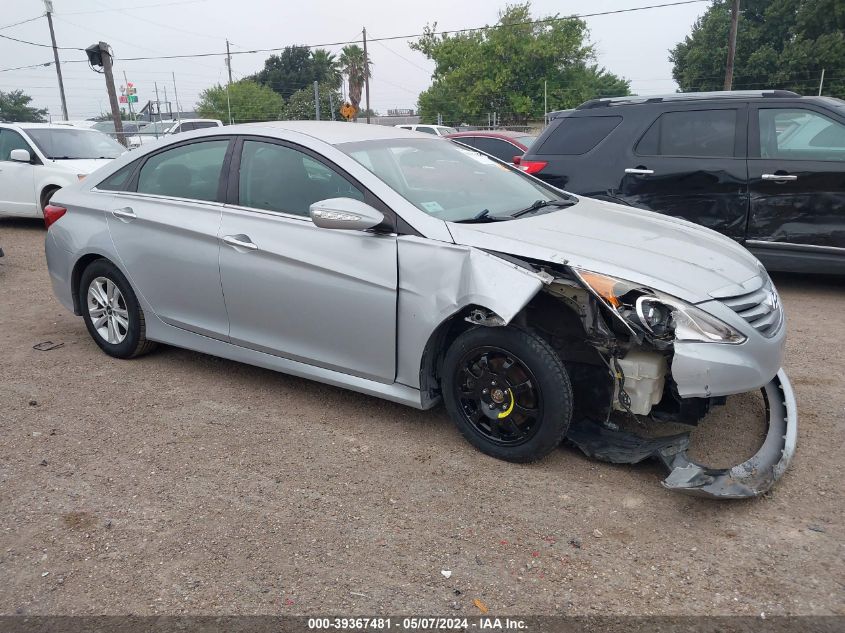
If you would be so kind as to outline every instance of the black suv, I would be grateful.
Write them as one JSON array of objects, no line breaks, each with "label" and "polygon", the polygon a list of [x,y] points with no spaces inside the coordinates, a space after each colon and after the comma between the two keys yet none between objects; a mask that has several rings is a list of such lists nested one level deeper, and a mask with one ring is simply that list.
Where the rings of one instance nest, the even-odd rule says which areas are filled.
[{"label": "black suv", "polygon": [[786,90],[678,94],[658,97],[630,97],[590,100],[576,109],[558,113],[521,160],[521,168],[555,186],[574,193],[622,203],[682,218],[714,229],[744,244],[771,270],[818,272],[845,274],[845,101],[828,97],[804,97]]}]

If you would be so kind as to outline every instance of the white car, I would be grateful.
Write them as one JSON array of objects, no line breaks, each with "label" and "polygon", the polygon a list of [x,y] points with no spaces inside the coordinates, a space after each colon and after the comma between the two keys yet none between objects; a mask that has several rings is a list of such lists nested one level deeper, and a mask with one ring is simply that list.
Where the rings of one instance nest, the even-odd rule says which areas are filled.
[{"label": "white car", "polygon": [[445,136],[457,133],[457,129],[452,127],[439,125],[427,124],[399,124],[394,127],[420,132],[440,136]]},{"label": "white car", "polygon": [[150,143],[163,136],[200,129],[223,126],[222,121],[211,119],[182,119],[180,120],[165,120],[153,122],[141,127],[136,135],[127,137],[127,148],[134,149],[146,143]]},{"label": "white car", "polygon": [[125,152],[125,148],[103,133],[69,126],[43,123],[0,123],[0,216],[41,217],[51,197],[58,189],[76,182]]}]

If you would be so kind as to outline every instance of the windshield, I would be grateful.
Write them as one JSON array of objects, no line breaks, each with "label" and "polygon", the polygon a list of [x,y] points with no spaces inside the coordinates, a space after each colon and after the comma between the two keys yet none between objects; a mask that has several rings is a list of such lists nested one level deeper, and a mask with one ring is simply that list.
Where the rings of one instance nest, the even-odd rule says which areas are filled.
[{"label": "windshield", "polygon": [[115,158],[125,152],[125,148],[105,134],[94,131],[68,128],[66,129],[28,129],[27,133],[42,153],[49,159],[108,159]]},{"label": "windshield", "polygon": [[433,139],[391,139],[339,144],[337,147],[368,169],[422,211],[434,217],[449,221],[469,221],[483,217],[490,219],[509,218],[512,214],[541,201],[569,200],[550,188],[478,152],[445,140]]}]

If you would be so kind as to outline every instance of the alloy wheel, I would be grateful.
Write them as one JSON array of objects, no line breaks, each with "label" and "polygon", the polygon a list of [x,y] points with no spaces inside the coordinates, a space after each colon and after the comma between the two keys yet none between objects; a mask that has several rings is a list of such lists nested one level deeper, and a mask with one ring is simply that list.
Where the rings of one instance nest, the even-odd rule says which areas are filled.
[{"label": "alloy wheel", "polygon": [[87,294],[87,305],[90,318],[94,329],[102,339],[111,344],[121,344],[128,335],[130,322],[128,309],[123,295],[118,287],[110,278],[100,276],[92,280],[89,286]]}]

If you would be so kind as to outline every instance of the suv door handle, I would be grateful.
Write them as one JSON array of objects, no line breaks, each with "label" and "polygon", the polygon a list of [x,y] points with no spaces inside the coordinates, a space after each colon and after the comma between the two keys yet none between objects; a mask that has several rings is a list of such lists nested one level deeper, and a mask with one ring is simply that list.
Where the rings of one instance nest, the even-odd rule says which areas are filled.
[{"label": "suv door handle", "polygon": [[126,208],[116,209],[111,212],[114,216],[126,222],[128,222],[137,218],[137,216],[133,210],[128,207],[124,207]]},{"label": "suv door handle", "polygon": [[224,236],[222,239],[223,242],[235,248],[241,248],[249,250],[257,250],[258,246],[250,240],[248,236],[240,234],[242,235],[234,235]]},{"label": "suv door handle", "polygon": [[654,170],[650,169],[642,168],[627,168],[623,171],[627,174],[646,175],[650,175],[654,174]]},{"label": "suv door handle", "polygon": [[799,178],[795,175],[781,174],[765,174],[765,173],[761,176],[763,180],[772,181],[784,182],[789,181],[795,181]]}]

